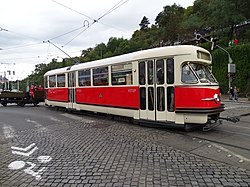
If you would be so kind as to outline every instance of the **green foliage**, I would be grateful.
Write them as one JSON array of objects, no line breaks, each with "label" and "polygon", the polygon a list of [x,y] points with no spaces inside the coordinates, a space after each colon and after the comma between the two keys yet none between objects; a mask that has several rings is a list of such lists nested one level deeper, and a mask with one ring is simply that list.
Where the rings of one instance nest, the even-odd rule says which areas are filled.
[{"label": "green foliage", "polygon": [[[54,59],[48,64],[39,64],[35,65],[35,69],[33,73],[26,78],[21,81],[20,84],[20,90],[22,91],[26,91],[27,86],[34,85],[38,86],[39,85],[44,85],[44,81],[43,76],[47,71],[59,68],[70,66],[74,64],[74,61],[71,59],[63,59],[63,61],[58,63],[56,59]],[[74,57],[77,58],[79,57]]]},{"label": "green foliage", "polygon": [[[227,48],[227,49],[231,55],[234,64],[236,64],[236,73],[233,77],[232,86],[236,86],[239,87],[241,92],[244,93],[249,93],[250,91],[250,44],[247,44],[243,45],[236,45],[232,47]],[[227,77],[228,59],[228,55],[223,51],[219,49],[216,49],[216,50],[212,52],[213,60],[213,72],[215,76],[219,82],[222,90],[225,94],[228,90],[228,81]]]},{"label": "green foliage", "polygon": [[185,9],[182,7],[175,4],[171,6],[165,6],[163,11],[159,13],[155,20],[157,25],[159,26],[161,33],[160,31],[161,38],[165,41],[169,41],[173,42],[179,39],[179,38],[184,32],[182,25],[185,15]]},{"label": "green foliage", "polygon": [[140,29],[141,30],[147,30],[149,27],[148,26],[150,23],[147,17],[145,16],[144,16],[140,24],[139,23]]}]

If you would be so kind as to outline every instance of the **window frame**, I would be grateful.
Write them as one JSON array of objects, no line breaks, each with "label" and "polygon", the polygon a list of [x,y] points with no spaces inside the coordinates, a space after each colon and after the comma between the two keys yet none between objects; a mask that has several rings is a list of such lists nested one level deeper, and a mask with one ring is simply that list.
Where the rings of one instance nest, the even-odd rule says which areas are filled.
[{"label": "window frame", "polygon": [[[49,80],[48,87],[51,88],[56,88],[57,86],[57,84],[56,75],[51,75],[49,76]],[[51,81],[52,83],[51,79],[53,76],[54,78],[54,84],[52,87],[51,84],[52,86]]]},{"label": "window frame", "polygon": [[[66,78],[65,74],[57,74],[56,78],[56,82],[57,86],[56,87],[62,88],[60,87],[66,87]],[[64,78],[63,84],[64,83],[63,86],[60,85],[63,83],[60,83],[58,82],[59,78],[57,77],[61,77],[62,75]]]},{"label": "window frame", "polygon": [[[80,87],[91,86],[91,69],[81,69],[83,70],[78,70],[78,86]],[[81,72],[88,72],[88,74],[81,75],[80,76]],[[81,82],[84,80],[84,84],[81,85]],[[85,79],[88,78],[90,79]],[[81,79],[82,77],[83,79]]]},{"label": "window frame", "polygon": [[[105,67],[101,67],[93,68],[92,70],[93,86],[109,86],[109,66],[103,66]],[[101,84],[100,81],[102,81],[102,79],[104,84]],[[99,72],[95,72],[97,71],[99,70]],[[95,81],[100,80],[97,82]],[[96,84],[97,83],[99,84]]]},{"label": "window frame", "polygon": [[[133,85],[133,69],[132,62],[125,62],[127,63],[122,63],[114,65],[111,65],[111,84],[112,86],[127,85]],[[119,69],[115,69],[115,67],[120,67],[118,66],[123,66]],[[120,81],[119,83],[119,79],[124,79],[124,81]],[[115,77],[118,77],[118,80],[114,80]],[[127,68],[125,67],[126,65],[130,67]]]}]

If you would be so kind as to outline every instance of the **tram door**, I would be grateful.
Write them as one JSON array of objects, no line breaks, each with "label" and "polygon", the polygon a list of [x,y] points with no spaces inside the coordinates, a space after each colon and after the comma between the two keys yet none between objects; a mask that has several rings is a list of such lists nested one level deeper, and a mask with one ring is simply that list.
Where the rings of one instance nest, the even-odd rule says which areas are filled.
[{"label": "tram door", "polygon": [[[170,91],[169,79],[167,79],[167,73],[168,75],[167,67],[169,63],[169,59],[160,59],[156,60],[151,60],[143,61],[139,62],[139,74],[140,96],[140,118],[150,120],[167,120],[172,112],[169,108],[174,99],[170,100],[168,96]],[[171,83],[173,84],[173,80]]]},{"label": "tram door", "polygon": [[75,103],[75,87],[76,81],[75,72],[69,72],[68,75],[68,108],[73,108],[73,104]]}]

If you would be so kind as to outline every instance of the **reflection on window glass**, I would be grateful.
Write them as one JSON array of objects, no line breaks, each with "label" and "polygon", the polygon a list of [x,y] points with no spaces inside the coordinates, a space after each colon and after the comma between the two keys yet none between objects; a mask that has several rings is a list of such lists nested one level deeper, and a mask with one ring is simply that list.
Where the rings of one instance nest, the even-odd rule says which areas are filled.
[{"label": "reflection on window glass", "polygon": [[154,80],[153,65],[153,61],[149,61],[147,62],[148,68],[147,66],[148,72],[148,84],[151,85],[153,84]]},{"label": "reflection on window glass", "polygon": [[133,83],[132,70],[132,63],[127,63],[125,64],[115,65],[111,67],[112,77],[112,85],[131,85]]},{"label": "reflection on window glass", "polygon": [[57,87],[65,87],[65,75],[63,74],[59,75],[57,75]]},{"label": "reflection on window glass", "polygon": [[182,67],[182,77],[181,79],[183,83],[197,83],[198,81],[189,65],[188,64],[184,64]]},{"label": "reflection on window glass", "polygon": [[94,86],[104,86],[109,85],[108,67],[101,67],[103,68],[99,68],[93,69],[93,79],[94,83],[93,81]]},{"label": "reflection on window glass", "polygon": [[204,64],[193,63],[189,63],[189,64],[194,72],[195,72],[199,79],[201,83],[214,83],[218,82],[216,80],[210,71],[208,67],[209,66],[202,65]]},{"label": "reflection on window glass", "polygon": [[56,87],[56,77],[54,74],[53,76],[49,76],[49,86],[50,88],[55,87]]},{"label": "reflection on window glass", "polygon": [[157,110],[160,111],[165,111],[165,92],[164,87],[158,87],[157,90]]},{"label": "reflection on window glass", "polygon": [[174,82],[174,60],[172,57],[171,59],[167,59],[167,84],[173,84]]},{"label": "reflection on window glass", "polygon": [[141,87],[140,90],[140,109],[142,110],[146,110],[146,88],[145,87]]},{"label": "reflection on window glass", "polygon": [[157,79],[157,84],[164,84],[164,60],[162,59],[159,60],[157,60],[156,63]]},{"label": "reflection on window glass", "polygon": [[90,86],[91,84],[90,69],[86,69],[88,70],[82,70],[78,72],[78,80],[79,86]]},{"label": "reflection on window glass", "polygon": [[174,87],[170,86],[172,87],[167,87],[167,109],[169,112],[173,112],[174,110]]},{"label": "reflection on window glass", "polygon": [[145,85],[145,62],[140,62],[139,65],[139,84],[141,85]]},{"label": "reflection on window glass", "polygon": [[154,88],[152,87],[148,87],[148,110],[153,111],[154,109]]}]

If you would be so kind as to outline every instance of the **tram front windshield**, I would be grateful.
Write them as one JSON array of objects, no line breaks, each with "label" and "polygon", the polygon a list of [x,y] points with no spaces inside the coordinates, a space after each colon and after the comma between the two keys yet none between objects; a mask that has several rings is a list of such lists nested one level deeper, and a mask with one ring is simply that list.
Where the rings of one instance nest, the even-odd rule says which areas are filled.
[{"label": "tram front windshield", "polygon": [[182,82],[187,83],[198,83],[198,79],[201,83],[217,83],[216,79],[214,77],[210,71],[208,66],[199,63],[195,63],[187,62],[189,63],[185,63],[182,67]]}]

